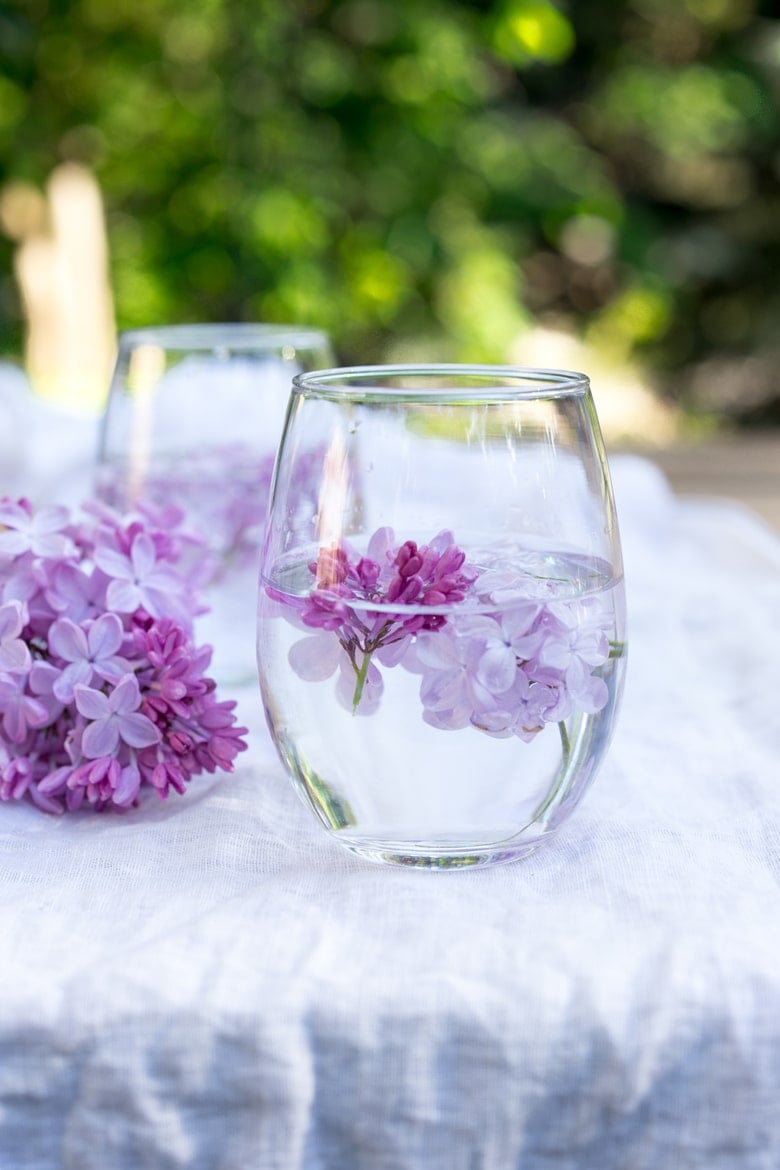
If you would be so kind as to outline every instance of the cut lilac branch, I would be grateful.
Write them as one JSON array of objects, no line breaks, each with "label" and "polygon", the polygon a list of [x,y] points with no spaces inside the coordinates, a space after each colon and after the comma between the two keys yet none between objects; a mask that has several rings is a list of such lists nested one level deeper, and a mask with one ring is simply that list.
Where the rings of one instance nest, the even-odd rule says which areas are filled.
[{"label": "cut lilac branch", "polygon": [[[374,654],[394,646],[393,657],[400,659],[404,648],[420,630],[439,630],[446,622],[446,617],[437,613],[426,614],[424,609],[451,605],[463,600],[476,574],[465,566],[465,554],[456,546],[451,532],[442,531],[425,546],[409,539],[396,546],[392,529],[384,528],[375,532],[368,544],[367,555],[358,555],[345,544],[321,548],[316,561],[308,566],[315,583],[301,610],[301,619],[306,626],[335,633],[355,675],[351,704],[352,714],[358,714]],[[412,608],[412,612],[386,612],[370,608],[390,604]]]}]

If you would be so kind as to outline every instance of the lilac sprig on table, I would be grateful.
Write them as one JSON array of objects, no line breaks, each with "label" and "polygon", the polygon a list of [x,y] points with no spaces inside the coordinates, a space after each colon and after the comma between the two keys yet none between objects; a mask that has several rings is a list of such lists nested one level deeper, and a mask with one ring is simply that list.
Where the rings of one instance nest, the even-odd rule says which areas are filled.
[{"label": "lilac sprig on table", "polygon": [[143,790],[154,790],[163,799],[172,791],[183,793],[192,777],[203,772],[232,771],[235,756],[246,747],[245,728],[236,726],[233,701],[219,701],[214,681],[207,674],[212,648],[193,643],[193,618],[200,612],[193,542],[181,529],[182,514],[177,508],[144,509],[125,517],[102,504],[86,504],[78,521],[62,506],[35,510],[28,501],[0,500],[0,800],[28,800],[45,811],[57,814],[87,806],[97,811],[122,810],[138,804]]},{"label": "lilac sprig on table", "polygon": [[[600,672],[613,650],[609,640],[614,620],[595,597],[543,600],[528,597],[522,567],[498,569],[470,564],[449,530],[440,533],[424,546],[409,540],[397,545],[391,528],[380,528],[371,538],[363,556],[344,543],[321,549],[317,560],[308,566],[314,582],[306,599],[285,611],[293,624],[318,630],[291,645],[288,661],[301,680],[324,681],[338,671],[337,693],[340,703],[358,715],[372,715],[379,707],[384,687],[381,668],[399,667],[420,676],[419,694],[424,722],[443,731],[472,727],[494,737],[530,741],[549,723],[557,724],[566,745],[566,722],[576,708],[593,715],[607,704],[610,692]],[[410,608],[396,612],[387,609],[393,603]],[[371,610],[371,602],[384,605],[381,611]]]}]

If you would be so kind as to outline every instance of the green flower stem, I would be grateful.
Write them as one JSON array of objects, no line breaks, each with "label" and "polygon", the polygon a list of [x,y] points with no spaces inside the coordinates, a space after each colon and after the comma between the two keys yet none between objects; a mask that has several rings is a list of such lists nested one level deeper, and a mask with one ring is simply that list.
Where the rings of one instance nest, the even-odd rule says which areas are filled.
[{"label": "green flower stem", "polygon": [[562,768],[565,769],[568,764],[571,752],[571,744],[566,726],[563,721],[559,721],[558,726],[562,748]]},{"label": "green flower stem", "polygon": [[536,810],[532,819],[531,823],[535,823],[546,814],[558,796],[562,785],[566,777],[571,754],[571,741],[564,721],[559,721],[557,725],[560,737],[562,750],[560,763],[551,789],[544,801]]},{"label": "green flower stem", "polygon": [[[356,676],[356,685],[353,697],[353,714],[355,714],[361,701],[372,653],[383,645],[386,637],[392,630],[392,622],[388,620],[372,639],[364,638],[364,649],[357,640],[346,642],[340,639],[340,643],[346,652]],[[358,668],[356,660],[356,653],[358,649],[363,655],[361,664]]]},{"label": "green flower stem", "polygon": [[371,657],[370,653],[364,652],[363,659],[360,668],[358,668],[353,658],[352,663],[356,673],[356,685],[353,697],[353,715],[355,714],[360,703],[366,679]]}]

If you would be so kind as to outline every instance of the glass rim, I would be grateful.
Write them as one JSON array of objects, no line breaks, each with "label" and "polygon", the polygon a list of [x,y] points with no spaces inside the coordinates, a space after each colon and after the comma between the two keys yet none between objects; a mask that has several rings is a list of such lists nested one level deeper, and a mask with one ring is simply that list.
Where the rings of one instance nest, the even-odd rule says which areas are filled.
[{"label": "glass rim", "polygon": [[117,337],[119,351],[132,346],[147,344],[173,350],[185,349],[209,351],[223,347],[233,349],[273,349],[279,347],[330,349],[330,338],[324,330],[315,327],[286,324],[238,322],[218,323],[185,323],[138,327],[121,331]]},{"label": "glass rim", "polygon": [[[392,364],[339,367],[298,373],[292,380],[293,391],[310,397],[339,400],[405,401],[419,399],[430,402],[444,402],[482,398],[493,401],[509,401],[523,399],[555,398],[585,393],[590,387],[589,376],[575,371],[506,365],[444,363],[396,363]],[[404,381],[415,384],[403,385]]]}]

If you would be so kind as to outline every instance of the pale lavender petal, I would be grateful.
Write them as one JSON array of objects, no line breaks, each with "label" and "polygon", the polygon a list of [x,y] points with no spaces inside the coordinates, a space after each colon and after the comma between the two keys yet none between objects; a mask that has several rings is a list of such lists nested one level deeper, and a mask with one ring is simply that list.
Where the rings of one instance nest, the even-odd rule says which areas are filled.
[{"label": "pale lavender petal", "polygon": [[60,505],[51,505],[42,508],[35,513],[31,522],[31,527],[34,532],[41,535],[58,532],[68,523],[69,517],[68,509]]},{"label": "pale lavender petal", "polygon": [[49,663],[38,660],[33,663],[28,679],[30,687],[35,694],[42,695],[52,695],[54,683],[62,676],[60,670]]},{"label": "pale lavender petal", "polygon": [[375,652],[375,658],[384,666],[389,667],[393,667],[399,664],[404,658],[409,650],[412,643],[411,636],[406,636],[383,646]]},{"label": "pale lavender petal", "polygon": [[83,732],[81,743],[82,753],[89,759],[94,759],[104,756],[110,756],[114,754],[119,743],[119,731],[114,717],[100,719],[89,724]]},{"label": "pale lavender petal", "polygon": [[508,646],[494,642],[479,658],[476,676],[479,682],[492,693],[499,694],[509,689],[514,684],[517,668],[517,663],[514,651]]},{"label": "pale lavender petal", "polygon": [[93,668],[89,662],[83,659],[76,662],[70,663],[61,673],[59,677],[54,683],[52,689],[55,696],[61,703],[70,703],[74,697],[74,688],[78,685],[87,687],[92,680]]},{"label": "pale lavender petal", "polygon": [[303,680],[309,682],[322,681],[332,676],[344,652],[336,636],[326,632],[301,639],[292,645],[288,653],[288,661],[294,672]]},{"label": "pale lavender petal", "polygon": [[2,724],[4,730],[9,740],[15,744],[21,743],[24,739],[27,731],[27,722],[19,705],[14,705],[6,708],[3,715]]},{"label": "pale lavender petal", "polygon": [[393,529],[389,527],[383,527],[376,530],[370,539],[367,548],[366,554],[367,558],[375,561],[381,565],[385,564],[387,557],[387,553],[392,549],[395,539]]},{"label": "pale lavender petal", "polygon": [[[601,709],[608,694],[606,685],[601,678],[592,674],[586,665],[580,659],[575,659],[570,665],[565,677],[567,687],[572,696],[578,704],[591,713]],[[596,706],[592,703],[601,704]]]},{"label": "pale lavender petal", "polygon": [[141,779],[139,769],[131,763],[122,769],[120,779],[114,790],[113,797],[113,803],[118,806],[126,806],[132,803],[139,791]]},{"label": "pale lavender petal", "polygon": [[462,669],[456,670],[438,670],[425,675],[421,681],[420,696],[425,707],[447,709],[454,707],[460,700],[464,690],[464,675]]},{"label": "pale lavender petal", "polygon": [[83,629],[67,618],[62,618],[54,622],[50,628],[49,635],[49,647],[58,656],[69,662],[81,660],[87,657],[89,652],[88,647],[87,637]]},{"label": "pale lavender petal", "polygon": [[8,639],[0,647],[0,670],[15,674],[25,673],[30,670],[32,663],[30,652],[26,643],[20,639]]},{"label": "pale lavender petal", "polygon": [[529,659],[535,656],[538,652],[545,639],[545,632],[542,630],[537,630],[529,633],[525,637],[517,636],[512,638],[512,647],[516,655],[522,659]]},{"label": "pale lavender petal", "polygon": [[12,529],[8,529],[0,533],[0,555],[12,557],[24,552],[30,547],[30,538],[25,534]]},{"label": "pale lavender petal", "polygon": [[437,631],[432,633],[419,635],[417,641],[417,658],[426,666],[441,670],[461,666],[455,642],[443,631]]},{"label": "pale lavender petal", "polygon": [[423,713],[424,722],[440,730],[458,730],[470,726],[470,711],[467,705],[460,705],[452,709],[447,709],[440,711],[425,709]]},{"label": "pale lavender petal", "polygon": [[94,556],[95,563],[102,571],[112,578],[132,580],[135,576],[133,567],[128,557],[116,550],[104,547],[96,549]]},{"label": "pale lavender petal", "polygon": [[106,719],[112,711],[108,699],[101,691],[81,685],[74,688],[74,697],[77,710],[88,719]]},{"label": "pale lavender petal", "polygon": [[561,630],[575,631],[580,623],[579,611],[575,611],[572,606],[563,602],[552,602],[545,607],[546,611],[545,616],[547,620],[558,624]]},{"label": "pale lavender petal", "polygon": [[116,684],[121,678],[132,670],[132,665],[128,660],[119,656],[113,656],[97,660],[93,665],[95,672],[101,678]]},{"label": "pale lavender petal", "polygon": [[555,638],[546,639],[537,654],[540,664],[560,670],[565,670],[572,660],[571,646]]},{"label": "pale lavender petal", "polygon": [[609,697],[609,692],[606,682],[598,676],[591,674],[587,687],[577,693],[576,699],[579,705],[586,713],[594,714],[606,707]]},{"label": "pale lavender petal", "polygon": [[0,525],[4,525],[14,528],[30,529],[31,519],[28,513],[18,504],[8,501],[0,505]]},{"label": "pale lavender petal", "polygon": [[131,550],[131,561],[136,579],[143,579],[151,572],[156,563],[156,553],[154,543],[148,534],[141,532],[134,538]]},{"label": "pale lavender petal", "polygon": [[511,607],[503,616],[501,622],[502,628],[510,639],[522,637],[529,632],[540,613],[540,607],[532,603],[525,603]]},{"label": "pale lavender petal", "polygon": [[120,647],[123,639],[124,633],[122,622],[115,613],[105,613],[99,617],[88,631],[87,638],[90,654],[93,659],[103,659],[114,655]]},{"label": "pale lavender petal", "polygon": [[179,624],[187,626],[189,623],[189,615],[186,605],[177,595],[177,590],[173,586],[160,589],[153,584],[143,583],[138,590],[139,600],[144,609],[154,617],[169,616]]},{"label": "pale lavender petal", "polygon": [[430,542],[428,547],[434,551],[440,556],[447,552],[455,543],[452,531],[445,529],[436,534]]},{"label": "pale lavender petal", "polygon": [[28,723],[33,727],[37,727],[42,725],[48,720],[49,716],[48,709],[44,703],[37,699],[25,696],[23,703]]},{"label": "pale lavender petal", "polygon": [[37,727],[45,723],[48,718],[47,708],[39,701],[17,693],[16,701],[6,706],[3,718],[3,725],[9,737],[13,743],[21,743],[26,736],[28,727]]},{"label": "pale lavender petal", "polygon": [[576,642],[576,652],[578,657],[590,665],[594,666],[603,664],[609,656],[609,644],[606,634],[601,630],[595,629],[585,632]]},{"label": "pale lavender petal", "polygon": [[0,607],[0,641],[18,637],[24,625],[24,615],[22,607],[18,602],[11,602]]},{"label": "pale lavender petal", "polygon": [[5,601],[19,601],[23,603],[32,599],[39,591],[39,582],[32,557],[25,554],[25,557],[18,561],[11,572],[6,576],[2,586],[2,595]]},{"label": "pale lavender petal", "polygon": [[489,711],[473,713],[470,720],[473,726],[477,727],[492,736],[498,738],[509,738],[513,733],[513,723],[517,713],[499,709]]},{"label": "pale lavender petal", "polygon": [[132,613],[141,606],[142,602],[140,591],[137,586],[130,580],[114,578],[108,586],[106,596],[106,603],[110,610],[120,613]]},{"label": "pale lavender petal", "polygon": [[134,674],[127,673],[116,686],[109,697],[108,701],[111,709],[119,715],[124,716],[136,710],[140,703],[140,693],[138,683]]},{"label": "pale lavender petal", "polygon": [[117,715],[117,725],[122,739],[130,746],[136,748],[148,747],[160,741],[161,735],[155,724],[147,717],[139,713]]},{"label": "pale lavender petal", "polygon": [[63,766],[55,769],[37,783],[38,791],[47,795],[57,794],[62,792],[66,789],[67,781],[72,771],[72,766]]},{"label": "pale lavender petal", "polygon": [[502,637],[502,629],[501,624],[495,616],[474,614],[465,616],[458,621],[457,634],[460,639],[465,635],[471,640],[481,639],[484,645],[491,640]]},{"label": "pale lavender petal", "polygon": [[30,546],[37,556],[54,558],[63,557],[71,554],[74,548],[73,544],[67,536],[58,533],[34,534]]},{"label": "pale lavender petal", "polygon": [[539,722],[558,722],[568,717],[573,709],[569,694],[564,686],[548,686],[538,683],[532,683],[529,689],[528,706],[529,710],[533,715],[533,722],[526,725],[530,727]]},{"label": "pale lavender petal", "polygon": [[75,566],[69,563],[56,566],[51,577],[51,585],[46,595],[52,607],[58,611],[69,611],[69,616],[77,622],[87,607],[91,579]]},{"label": "pale lavender petal", "polygon": [[65,810],[61,801],[55,797],[51,797],[40,791],[40,785],[31,785],[29,789],[30,798],[35,805],[43,811],[50,814],[58,815],[62,815]]},{"label": "pale lavender petal", "polygon": [[149,588],[162,592],[178,592],[181,587],[181,576],[172,567],[164,565],[156,565],[150,572],[144,575],[144,584]]}]

